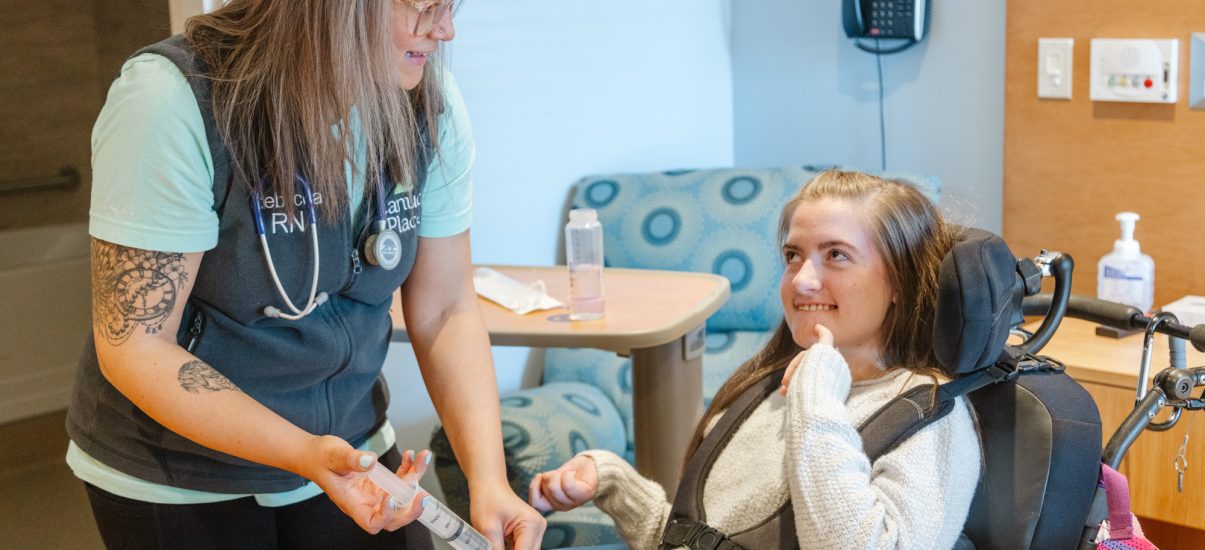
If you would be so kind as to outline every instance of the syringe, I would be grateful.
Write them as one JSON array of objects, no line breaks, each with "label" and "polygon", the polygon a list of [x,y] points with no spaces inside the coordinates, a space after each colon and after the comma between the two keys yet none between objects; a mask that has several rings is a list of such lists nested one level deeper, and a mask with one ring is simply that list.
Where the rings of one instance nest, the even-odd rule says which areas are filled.
[{"label": "syringe", "polygon": [[[457,550],[490,550],[490,544],[486,538],[465,521],[432,496],[424,497],[424,509],[418,520],[432,532]],[[380,488],[393,497],[400,503],[407,504],[411,502],[419,488],[417,482],[402,479],[378,462],[368,473],[369,479]]]}]

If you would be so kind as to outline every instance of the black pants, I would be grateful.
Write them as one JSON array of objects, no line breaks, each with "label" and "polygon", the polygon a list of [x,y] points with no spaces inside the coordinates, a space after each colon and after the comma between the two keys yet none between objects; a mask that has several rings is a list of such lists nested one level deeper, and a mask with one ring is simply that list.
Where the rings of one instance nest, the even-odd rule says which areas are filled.
[{"label": "black pants", "polygon": [[[154,504],[117,496],[89,484],[85,484],[95,519],[105,545],[111,550],[194,549],[386,549],[428,550],[433,548],[429,532],[416,521],[395,532],[383,531],[376,535],[366,533],[324,494],[284,507],[261,507],[253,497],[208,504],[182,505]],[[395,447],[381,457],[381,462],[394,471],[400,466],[401,456]]]}]

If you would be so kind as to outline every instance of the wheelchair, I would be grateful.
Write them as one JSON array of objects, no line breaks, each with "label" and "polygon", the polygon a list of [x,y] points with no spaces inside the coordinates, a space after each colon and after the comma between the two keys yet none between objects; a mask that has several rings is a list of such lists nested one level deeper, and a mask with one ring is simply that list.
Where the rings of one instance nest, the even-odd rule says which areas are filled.
[{"label": "wheelchair", "polygon": [[[1103,488],[1099,483],[1102,462],[1116,470],[1129,447],[1145,429],[1168,430],[1180,419],[1183,410],[1205,410],[1205,392],[1194,400],[1193,391],[1205,386],[1205,367],[1185,368],[1184,341],[1205,352],[1205,325],[1185,328],[1169,312],[1148,317],[1135,307],[1070,295],[1073,264],[1070,255],[1044,251],[1034,259],[1014,258],[1000,237],[973,228],[948,254],[942,265],[934,344],[939,360],[953,379],[940,387],[939,395],[965,395],[977,415],[984,459],[982,476],[957,548],[1094,548],[1098,530],[1108,511]],[[1146,350],[1139,375],[1138,404],[1100,452],[1102,434],[1099,412],[1089,394],[1065,373],[1057,358],[1038,355],[1066,315],[1125,330],[1146,330]],[[1153,387],[1147,388],[1151,341],[1156,332],[1166,334],[1172,343],[1172,365],[1155,376]],[[1025,315],[1042,315],[1041,326],[1032,334],[1019,330]],[[1040,294],[1042,278],[1054,277],[1054,293]],[[1172,414],[1165,422],[1152,422],[1161,408],[1171,408]],[[1020,344],[1007,344],[1010,334],[1023,336]]]},{"label": "wheelchair", "polygon": [[[1108,510],[1101,478],[1101,463],[1117,468],[1131,445],[1144,430],[1169,430],[1185,411],[1205,410],[1205,393],[1194,399],[1191,393],[1205,385],[1205,367],[1185,368],[1184,341],[1205,352],[1205,324],[1187,328],[1166,312],[1150,318],[1134,307],[1070,295],[1074,262],[1068,254],[1043,251],[1033,259],[1015,257],[1000,236],[970,228],[942,261],[934,337],[935,356],[951,379],[937,388],[938,400],[922,410],[898,400],[888,403],[859,428],[865,451],[872,461],[950,410],[956,396],[964,396],[976,413],[983,456],[982,474],[957,549],[1092,549]],[[1061,361],[1039,354],[1067,315],[1123,330],[1140,329],[1147,331],[1147,347],[1139,377],[1139,403],[1103,448],[1100,414],[1088,391],[1064,373]],[[1146,388],[1151,340],[1156,332],[1172,338],[1172,366],[1156,374],[1152,388]],[[1041,325],[1032,334],[1021,330],[1027,316],[1042,316]],[[1166,422],[1152,422],[1162,407],[1174,411]],[[1054,278],[1054,293],[1041,294],[1042,280]],[[1020,343],[1008,343],[1016,334],[1022,336]]]}]

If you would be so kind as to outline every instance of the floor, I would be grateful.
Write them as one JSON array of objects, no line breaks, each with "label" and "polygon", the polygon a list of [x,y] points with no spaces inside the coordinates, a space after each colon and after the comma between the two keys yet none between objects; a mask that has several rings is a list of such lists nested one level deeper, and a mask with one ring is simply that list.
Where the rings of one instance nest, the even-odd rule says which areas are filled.
[{"label": "floor", "polygon": [[36,550],[84,550],[104,548],[95,526],[83,487],[63,461],[67,443],[64,425],[64,413],[60,412],[0,426],[0,441],[6,442],[0,449],[0,540],[4,548]]}]

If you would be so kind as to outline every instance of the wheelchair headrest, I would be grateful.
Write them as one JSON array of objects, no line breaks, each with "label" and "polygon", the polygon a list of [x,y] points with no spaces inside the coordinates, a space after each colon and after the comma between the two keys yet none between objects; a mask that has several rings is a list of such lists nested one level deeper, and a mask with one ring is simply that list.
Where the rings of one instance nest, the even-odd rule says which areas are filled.
[{"label": "wheelchair headrest", "polygon": [[935,356],[949,375],[954,376],[978,370],[994,363],[1002,353],[1008,337],[1014,311],[1019,305],[1020,278],[1017,274],[1017,260],[1003,240],[997,235],[980,229],[968,228],[963,238],[951,248],[940,265],[938,296],[934,329]]}]

